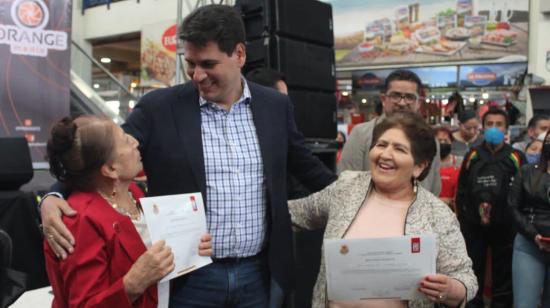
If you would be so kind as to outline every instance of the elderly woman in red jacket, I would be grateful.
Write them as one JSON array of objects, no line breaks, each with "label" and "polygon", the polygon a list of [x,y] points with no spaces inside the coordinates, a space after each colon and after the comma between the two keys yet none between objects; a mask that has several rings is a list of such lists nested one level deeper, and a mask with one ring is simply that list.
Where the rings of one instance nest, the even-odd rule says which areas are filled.
[{"label": "elderly woman in red jacket", "polygon": [[[174,269],[173,255],[169,247],[162,241],[153,244],[150,239],[141,209],[135,199],[140,198],[129,192],[129,185],[142,168],[140,153],[137,149],[138,142],[110,120],[91,116],[82,116],[75,119],[65,118],[54,126],[47,146],[51,172],[72,191],[68,201],[77,214],[71,217],[63,216],[64,222],[79,244],[67,258],[60,260],[45,242],[46,268],[54,293],[53,307],[144,307],[157,307],[157,282]],[[211,255],[210,235],[204,235],[198,249],[200,255]]]}]

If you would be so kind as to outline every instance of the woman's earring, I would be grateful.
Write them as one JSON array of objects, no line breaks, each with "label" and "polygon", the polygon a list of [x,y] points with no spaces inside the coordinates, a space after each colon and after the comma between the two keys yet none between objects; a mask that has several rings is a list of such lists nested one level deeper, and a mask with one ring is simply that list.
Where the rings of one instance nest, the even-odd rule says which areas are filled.
[{"label": "woman's earring", "polygon": [[413,180],[413,192],[416,194],[418,190],[418,181],[416,177]]}]

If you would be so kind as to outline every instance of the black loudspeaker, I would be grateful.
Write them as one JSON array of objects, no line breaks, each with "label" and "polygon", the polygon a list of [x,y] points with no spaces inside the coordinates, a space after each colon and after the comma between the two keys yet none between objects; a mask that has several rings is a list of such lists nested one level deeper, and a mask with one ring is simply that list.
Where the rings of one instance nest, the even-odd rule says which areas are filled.
[{"label": "black loudspeaker", "polygon": [[[237,0],[235,6],[242,14],[246,29],[247,40],[253,40],[268,35],[272,35],[276,34],[300,40],[328,46],[332,46],[334,42],[333,33],[332,8],[330,4],[314,0]],[[307,22],[304,22],[304,18],[307,18]]]},{"label": "black loudspeaker", "polygon": [[15,137],[13,138],[0,138],[0,190],[4,191],[11,190],[17,190],[24,184],[30,181],[33,176],[33,168],[28,144],[25,138],[21,137]]},{"label": "black loudspeaker", "polygon": [[529,88],[533,111],[533,114],[543,114],[550,115],[550,87],[545,86],[543,87]]},{"label": "black loudspeaker", "polygon": [[306,138],[314,138],[335,139],[337,131],[336,108],[336,98],[334,93],[315,92],[296,90],[290,90],[289,95],[294,106],[294,111],[295,119],[298,130],[302,132]]},{"label": "black loudspeaker", "polygon": [[318,45],[279,36],[276,35],[247,42],[247,62],[244,72],[259,67],[269,67],[278,71],[285,75],[287,85],[291,88],[330,91],[335,91],[336,87],[334,56],[334,50],[330,47]]}]

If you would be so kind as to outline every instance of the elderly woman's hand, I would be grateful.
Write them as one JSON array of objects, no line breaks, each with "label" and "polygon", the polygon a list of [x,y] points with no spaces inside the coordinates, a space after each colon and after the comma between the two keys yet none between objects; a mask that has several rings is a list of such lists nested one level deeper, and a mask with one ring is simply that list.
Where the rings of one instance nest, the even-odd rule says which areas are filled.
[{"label": "elderly woman's hand", "polygon": [[428,299],[435,303],[440,303],[448,306],[455,307],[460,305],[462,301],[464,301],[466,297],[466,288],[461,282],[442,274],[438,274],[434,275],[429,275],[420,281],[419,286],[419,291],[427,296]]},{"label": "elderly woman's hand", "polygon": [[136,300],[150,285],[157,282],[173,270],[175,266],[174,263],[174,256],[169,246],[166,246],[165,241],[158,241],[151,246],[148,250],[139,257],[127,273],[123,278],[123,282],[127,293],[129,297],[132,301]]}]

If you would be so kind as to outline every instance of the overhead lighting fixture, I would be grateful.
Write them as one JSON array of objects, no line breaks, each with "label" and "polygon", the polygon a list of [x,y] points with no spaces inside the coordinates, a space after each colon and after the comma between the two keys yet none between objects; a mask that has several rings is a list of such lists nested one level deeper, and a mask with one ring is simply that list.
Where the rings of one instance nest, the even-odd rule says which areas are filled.
[{"label": "overhead lighting fixture", "polygon": [[447,100],[449,99],[444,99],[441,101],[442,105],[447,105],[449,101]]},{"label": "overhead lighting fixture", "polygon": [[347,91],[343,91],[342,94],[342,96],[348,96],[349,94],[349,92]]},{"label": "overhead lighting fixture", "polygon": [[469,102],[472,103],[476,102],[475,101],[475,97],[474,96],[470,96],[469,98]]},{"label": "overhead lighting fixture", "polygon": [[93,86],[94,89],[99,89],[100,87],[101,86],[97,83],[94,83]]},{"label": "overhead lighting fixture", "polygon": [[427,97],[425,101],[427,102],[425,103],[429,103],[432,101],[428,98]]},{"label": "overhead lighting fixture", "polygon": [[480,105],[482,105],[486,102],[483,100],[481,100],[479,101]]},{"label": "overhead lighting fixture", "polygon": [[137,87],[137,83],[135,82],[131,82],[130,87],[132,88],[136,88]]},{"label": "overhead lighting fixture", "polygon": [[367,99],[365,98],[364,98],[361,100],[362,104],[366,104],[367,103]]},{"label": "overhead lighting fixture", "polygon": [[100,62],[103,63],[107,64],[110,63],[111,63],[111,58],[106,57],[102,57],[101,59],[100,57]]},{"label": "overhead lighting fixture", "polygon": [[483,93],[482,94],[482,98],[486,100],[489,98],[489,93],[485,92]]},{"label": "overhead lighting fixture", "polygon": [[128,102],[129,108],[133,109],[135,106],[135,100],[129,100],[129,104]]}]

